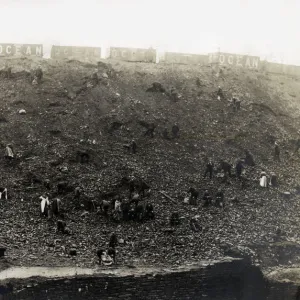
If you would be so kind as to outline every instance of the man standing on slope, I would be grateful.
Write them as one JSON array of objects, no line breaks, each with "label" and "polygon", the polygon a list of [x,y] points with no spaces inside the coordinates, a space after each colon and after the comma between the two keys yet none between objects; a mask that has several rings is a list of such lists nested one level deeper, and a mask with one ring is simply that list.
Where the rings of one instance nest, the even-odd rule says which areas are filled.
[{"label": "man standing on slope", "polygon": [[212,161],[210,159],[207,164],[204,176],[205,179],[206,176],[208,172],[210,176],[210,179],[212,179],[213,172],[213,168],[214,166]]},{"label": "man standing on slope", "polygon": [[172,128],[173,139],[174,138],[178,138],[179,128],[178,124],[176,123],[175,123]]},{"label": "man standing on slope", "polygon": [[248,150],[246,148],[245,153],[245,158],[244,160],[246,165],[252,166],[256,166],[255,165],[254,159],[252,153]]},{"label": "man standing on slope", "polygon": [[222,100],[224,97],[223,91],[222,90],[220,86],[218,86],[218,89],[217,94],[218,100]]},{"label": "man standing on slope", "polygon": [[242,174],[243,168],[244,170],[243,161],[240,159],[239,159],[236,165],[236,174],[237,178],[240,178]]},{"label": "man standing on slope", "polygon": [[265,172],[263,172],[265,171],[261,172],[260,177],[260,186],[266,188],[267,186],[267,176]]},{"label": "man standing on slope", "polygon": [[9,144],[6,146],[5,157],[6,158],[10,160],[12,160],[14,157],[13,149],[11,145],[12,144]]},{"label": "man standing on slope", "polygon": [[154,133],[155,127],[154,123],[150,123],[147,130],[144,135],[145,136],[150,136],[152,138],[154,137]]},{"label": "man standing on slope", "polygon": [[274,147],[274,160],[280,162],[280,150],[279,146],[277,142],[275,142]]}]

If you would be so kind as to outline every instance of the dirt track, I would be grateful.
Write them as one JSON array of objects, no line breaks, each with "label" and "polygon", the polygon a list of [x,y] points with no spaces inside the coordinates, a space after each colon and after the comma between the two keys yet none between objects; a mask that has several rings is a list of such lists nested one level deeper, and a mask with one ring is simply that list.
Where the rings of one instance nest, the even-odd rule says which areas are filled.
[{"label": "dirt track", "polygon": [[[209,67],[166,66],[162,65],[114,63],[99,66],[74,62],[41,61],[45,77],[39,86],[33,86],[27,76],[20,72],[40,63],[27,60],[10,60],[14,78],[0,80],[2,148],[8,142],[13,144],[18,156],[14,164],[9,164],[1,158],[2,184],[9,189],[9,200],[1,202],[0,243],[7,246],[7,260],[12,265],[71,266],[93,266],[97,263],[96,250],[107,245],[110,235],[114,230],[125,243],[118,246],[118,263],[122,265],[131,264],[154,265],[180,265],[201,259],[216,259],[224,255],[221,245],[227,243],[246,246],[255,249],[255,245],[274,243],[278,227],[282,230],[282,239],[298,241],[299,204],[296,196],[288,201],[281,196],[281,192],[294,190],[299,178],[299,158],[291,155],[299,123],[300,112],[296,96],[300,87],[296,79],[247,71],[224,70],[224,76],[219,76]],[[88,198],[100,201],[99,192],[110,192],[123,175],[133,175],[144,178],[151,185],[152,193],[148,201],[154,204],[157,219],[140,224],[132,223],[117,224],[94,212],[82,217],[83,209],[74,209],[72,193],[60,197],[67,212],[68,226],[72,232],[71,237],[55,233],[55,223],[39,217],[39,196],[47,192],[40,182],[50,178],[52,185],[51,194],[55,196],[57,181],[66,180],[74,187],[82,185]],[[257,164],[255,168],[246,168],[248,186],[243,190],[239,181],[233,178],[225,186],[217,177],[211,181],[203,178],[206,158],[211,157],[217,162],[221,157],[232,163],[242,156],[245,147],[253,153]],[[183,192],[192,186],[200,190],[201,194],[206,188],[215,193],[218,187],[224,188],[227,201],[226,209],[195,207],[183,205]],[[242,110],[235,115],[227,101],[216,101],[214,94],[219,84],[230,94],[234,90],[242,99]],[[278,173],[280,184],[278,189],[259,190],[257,178],[262,169]],[[175,103],[164,94],[144,92],[154,82],[159,82],[169,90],[173,85],[183,98]],[[161,135],[165,125],[169,130],[176,121],[180,127],[180,138],[176,140],[164,140]],[[168,233],[170,213],[178,210],[183,218],[182,224],[174,229],[173,233]],[[154,138],[142,137],[146,129],[139,125],[139,121],[154,122],[158,125]],[[282,162],[277,166],[272,160],[272,149],[275,138],[281,143]],[[89,151],[92,161],[88,164],[76,163],[75,158],[77,150]],[[138,142],[138,154],[128,154],[122,146],[133,138]],[[199,214],[202,232],[193,232],[189,225],[190,218]],[[93,87],[87,87],[90,76],[96,69],[101,82]],[[158,194],[161,189],[176,200],[175,204]],[[123,126],[113,132],[109,130],[112,122],[121,122]],[[74,246],[77,250],[77,256],[71,259],[67,253]],[[237,205],[228,200],[236,195],[240,201]],[[26,109],[27,115],[18,115],[19,109]],[[271,257],[269,263],[276,264],[277,258]],[[63,167],[67,167],[67,172],[62,172]],[[202,85],[197,84],[198,77]]]}]

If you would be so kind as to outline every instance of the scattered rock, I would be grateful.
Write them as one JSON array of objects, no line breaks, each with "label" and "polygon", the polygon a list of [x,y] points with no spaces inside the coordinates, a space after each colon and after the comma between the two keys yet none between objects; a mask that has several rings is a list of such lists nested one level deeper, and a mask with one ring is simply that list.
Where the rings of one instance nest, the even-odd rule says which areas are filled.
[{"label": "scattered rock", "polygon": [[78,255],[77,254],[77,252],[75,248],[71,248],[69,252],[69,255],[74,256]]},{"label": "scattered rock", "polygon": [[151,85],[153,86],[149,88],[145,91],[148,92],[156,92],[165,93],[166,90],[165,89],[162,85],[162,84],[158,82],[155,82]]},{"label": "scattered rock", "polygon": [[53,135],[57,135],[61,134],[61,130],[57,129],[53,129],[49,130],[49,133]]},{"label": "scattered rock", "polygon": [[59,159],[55,159],[48,162],[50,166],[54,167],[58,166],[63,163],[63,159],[61,158],[57,158]]},{"label": "scattered rock", "polygon": [[88,211],[84,211],[81,215],[81,217],[84,217],[88,215],[90,213]]},{"label": "scattered rock", "polygon": [[62,173],[67,173],[69,170],[67,166],[63,166],[65,167],[61,167],[60,170]]},{"label": "scattered rock", "polygon": [[6,248],[4,247],[0,247],[0,257],[4,257],[6,250]]},{"label": "scattered rock", "polygon": [[0,115],[0,123],[8,123],[8,122],[7,118],[2,115]]},{"label": "scattered rock", "polygon": [[225,256],[229,256],[235,258],[241,258],[250,259],[254,257],[255,256],[255,252],[250,249],[251,248],[246,247],[227,244],[227,245],[222,246],[224,253]]},{"label": "scattered rock", "polygon": [[290,199],[291,197],[291,193],[289,192],[283,192],[283,197],[286,199]]},{"label": "scattered rock", "polygon": [[32,82],[32,85],[38,85],[38,81],[37,77],[35,77]]},{"label": "scattered rock", "polygon": [[19,114],[21,115],[25,115],[26,114],[26,110],[25,109],[21,109],[20,111],[19,109]]},{"label": "scattered rock", "polygon": [[77,94],[75,92],[71,91],[66,91],[66,94],[69,99],[74,100],[77,96]]},{"label": "scattered rock", "polygon": [[[104,63],[97,71],[103,85],[87,90],[87,80],[96,86],[90,77],[96,65],[88,67],[75,60],[72,64],[48,67],[49,73],[42,86],[36,89],[28,88],[25,97],[19,87],[30,84],[29,79],[1,80],[1,86],[3,105],[0,113],[10,119],[8,124],[1,124],[5,136],[2,144],[12,142],[18,155],[16,160],[11,163],[3,160],[3,184],[7,184],[13,198],[0,202],[0,210],[6,217],[1,219],[2,239],[9,241],[13,251],[8,255],[20,263],[29,263],[33,256],[38,257],[38,263],[54,263],[54,257],[64,264],[71,244],[76,243],[80,249],[80,265],[92,264],[94,247],[107,245],[110,232],[116,230],[124,239],[119,240],[118,256],[120,264],[140,256],[139,263],[145,259],[147,264],[173,263],[219,257],[223,254],[218,244],[225,241],[237,245],[262,240],[270,244],[275,240],[276,226],[281,225],[283,233],[280,238],[298,238],[299,221],[297,213],[300,208],[297,198],[286,201],[277,189],[258,190],[257,178],[261,167],[269,174],[274,171],[280,180],[281,189],[289,191],[294,196],[292,188],[297,186],[299,156],[293,155],[295,143],[291,128],[298,127],[298,119],[286,119],[281,124],[281,117],[254,110],[248,112],[246,102],[240,115],[232,115],[226,103],[213,101],[216,97],[211,95],[218,85],[211,74],[207,75],[205,68],[185,71],[183,66],[171,68],[150,65],[138,76],[132,71],[121,65],[119,73],[112,76]],[[46,188],[31,181],[24,181],[27,170],[37,174],[39,179],[51,179],[50,198],[56,197],[56,183],[67,180],[71,187],[82,186],[86,197],[99,203],[98,190],[117,191],[120,177],[130,175],[138,176],[148,181],[151,186],[153,195],[144,199],[154,205],[155,221],[150,220],[143,223],[129,223],[120,229],[111,219],[111,207],[108,218],[92,212],[87,215],[81,207],[82,201],[74,208],[74,192],[63,193],[63,207],[67,224],[71,226],[73,235],[57,235],[53,221],[39,217],[39,196]],[[245,166],[249,180],[247,187],[241,190],[241,182],[232,176],[229,185],[222,183],[222,178],[217,177],[202,179],[206,157],[211,155],[216,160],[222,156],[232,163],[248,147],[254,151],[257,166]],[[213,196],[219,186],[225,189],[226,207],[221,210],[213,206],[203,209],[200,203],[193,208],[182,203],[182,195],[192,185],[211,190]],[[252,88],[250,99],[264,99],[276,111],[283,102],[270,94],[263,78],[259,84],[253,81],[249,85],[235,84],[233,77],[228,70],[224,84],[233,91],[240,89],[244,94]],[[173,103],[163,96],[165,103],[161,103],[162,95],[154,94],[145,99],[145,87],[149,82],[149,78],[157,78],[149,91],[164,92],[167,86],[174,85],[183,96],[186,103]],[[278,165],[272,161],[271,144],[264,138],[272,131],[289,152],[282,149],[282,163]],[[175,140],[164,140],[160,139],[162,127],[172,128],[172,123],[179,121],[183,136]],[[123,152],[122,143],[135,138],[141,151],[135,156]],[[74,153],[83,148],[91,154],[91,163],[82,165],[75,162]],[[139,119],[144,121],[141,125],[147,128],[153,122],[156,126],[154,139],[143,137],[145,129],[138,125]],[[231,136],[235,137],[240,128],[248,133],[229,145],[224,141]],[[59,236],[63,241],[48,251],[47,239],[52,241]],[[19,118],[18,109],[30,109],[30,118]],[[193,224],[193,232],[190,228],[190,219],[197,214],[200,231]],[[174,219],[174,227],[169,229],[169,218],[174,211],[181,214]],[[114,79],[109,89],[105,85],[105,74]],[[128,189],[119,188],[122,198],[128,197]],[[201,76],[201,88],[195,87],[196,76]],[[170,197],[159,197],[158,193],[163,188]],[[66,247],[64,258],[57,257],[62,251]],[[202,90],[201,101],[197,101],[196,96]],[[235,204],[231,201],[235,196],[240,202]],[[114,136],[107,133],[110,128]],[[178,100],[181,95],[175,91]],[[247,73],[251,78],[256,74]],[[19,63],[28,63],[27,59]],[[61,114],[68,111],[68,116]],[[294,261],[289,257],[287,261]]]}]

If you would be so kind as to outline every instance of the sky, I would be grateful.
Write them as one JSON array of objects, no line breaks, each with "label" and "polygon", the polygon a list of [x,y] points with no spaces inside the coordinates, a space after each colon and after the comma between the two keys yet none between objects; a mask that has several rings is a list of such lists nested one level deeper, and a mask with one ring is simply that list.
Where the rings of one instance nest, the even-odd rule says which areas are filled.
[{"label": "sky", "polygon": [[64,45],[101,47],[106,48],[110,46],[138,47],[145,48],[152,47],[161,51],[167,51],[193,53],[208,53],[217,51],[253,55],[273,61],[300,65],[300,0],[171,0],[86,0],[82,1],[74,0],[0,0],[0,18],[2,25],[0,33],[0,43],[42,43],[46,45]]}]

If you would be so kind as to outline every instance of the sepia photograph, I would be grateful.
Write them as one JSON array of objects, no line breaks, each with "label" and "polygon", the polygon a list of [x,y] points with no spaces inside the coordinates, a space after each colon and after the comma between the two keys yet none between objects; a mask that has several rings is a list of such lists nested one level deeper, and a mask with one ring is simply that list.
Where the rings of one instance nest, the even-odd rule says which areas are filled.
[{"label": "sepia photograph", "polygon": [[300,300],[300,0],[159,0],[0,0],[0,104],[0,300]]}]

